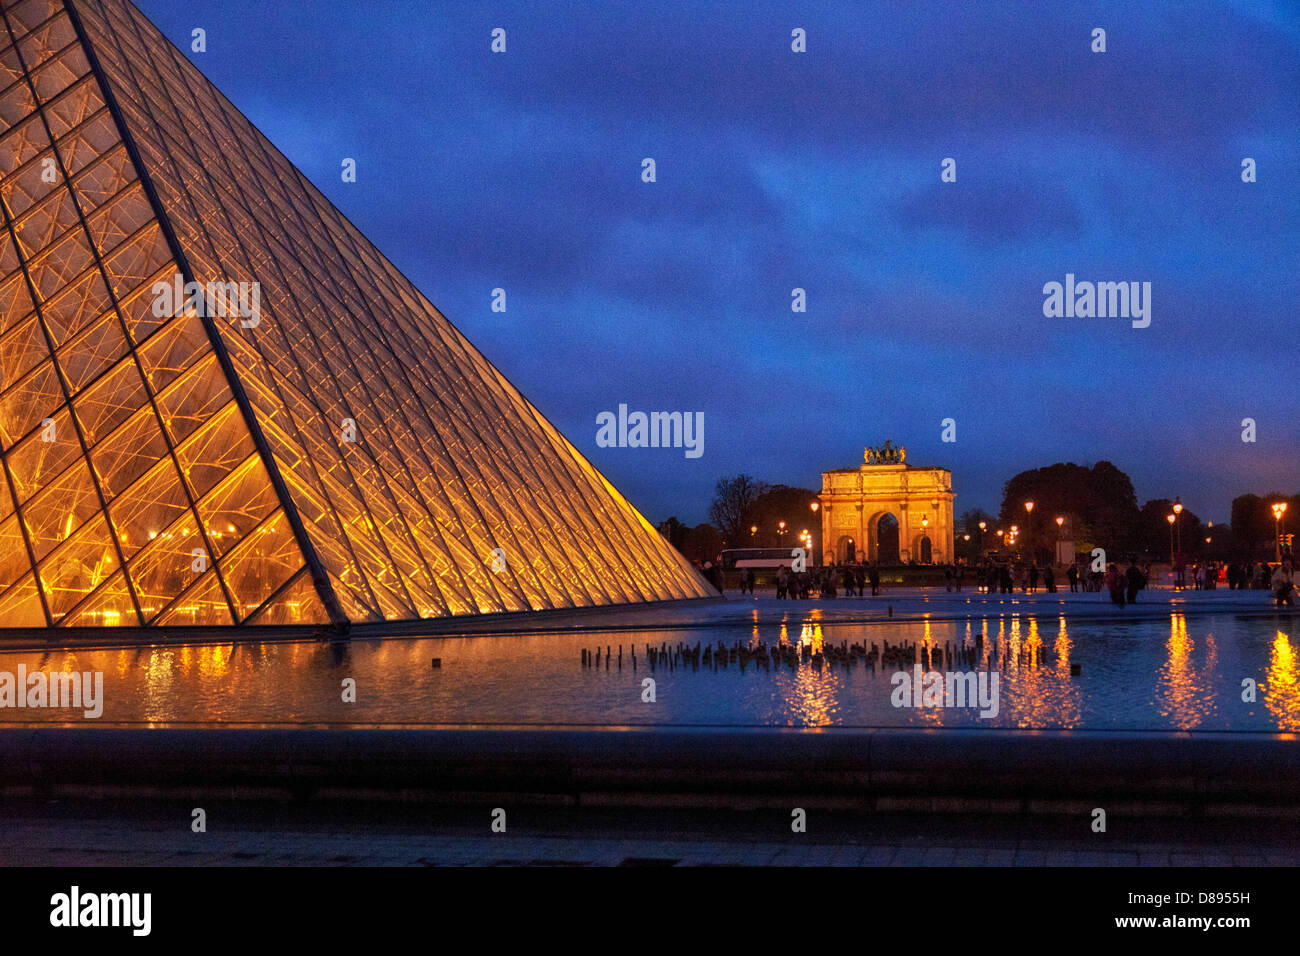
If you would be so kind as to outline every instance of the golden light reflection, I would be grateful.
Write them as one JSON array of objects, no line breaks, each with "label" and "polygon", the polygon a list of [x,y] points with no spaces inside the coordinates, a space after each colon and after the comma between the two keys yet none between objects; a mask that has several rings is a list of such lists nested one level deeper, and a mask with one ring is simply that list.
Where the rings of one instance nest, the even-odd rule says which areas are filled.
[{"label": "golden light reflection", "polygon": [[1006,724],[1027,729],[1058,727],[1068,728],[1081,726],[1083,722],[1083,691],[1077,679],[1070,675],[1069,658],[1071,646],[1064,617],[1060,617],[1053,648],[1058,657],[1055,667],[1045,666],[1043,642],[1037,617],[1027,617],[1023,623],[1018,616],[1012,619],[1006,660],[1003,669],[1001,701]]},{"label": "golden light reflection", "polygon": [[1278,629],[1271,647],[1265,683],[1262,689],[1265,706],[1280,729],[1291,731],[1300,730],[1300,666],[1297,662],[1296,651],[1286,633]]},{"label": "golden light reflection", "polygon": [[1215,658],[1211,641],[1207,643],[1206,665],[1198,672],[1193,657],[1195,642],[1188,632],[1185,614],[1175,613],[1170,617],[1170,633],[1166,646],[1166,659],[1156,672],[1156,695],[1160,713],[1179,729],[1192,729],[1203,723],[1216,709],[1213,682],[1211,675]]}]

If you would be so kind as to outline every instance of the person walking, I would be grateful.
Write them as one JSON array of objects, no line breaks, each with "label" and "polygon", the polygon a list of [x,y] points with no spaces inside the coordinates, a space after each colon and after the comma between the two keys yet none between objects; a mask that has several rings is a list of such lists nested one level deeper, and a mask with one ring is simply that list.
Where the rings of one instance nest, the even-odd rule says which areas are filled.
[{"label": "person walking", "polygon": [[1137,565],[1132,560],[1125,574],[1127,589],[1126,598],[1129,605],[1136,603],[1137,594],[1142,587],[1144,582],[1144,577]]},{"label": "person walking", "polygon": [[1294,606],[1294,586],[1292,566],[1289,561],[1283,561],[1274,572],[1271,579],[1271,586],[1274,592],[1277,606]]},{"label": "person walking", "polygon": [[1105,583],[1113,603],[1120,607],[1125,606],[1125,595],[1124,591],[1125,583],[1124,577],[1119,571],[1117,564],[1111,563],[1105,575]]},{"label": "person walking", "polygon": [[1071,563],[1066,572],[1067,579],[1069,583],[1071,593],[1077,593],[1078,589],[1078,583],[1079,575],[1076,563]]},{"label": "person walking", "polygon": [[873,598],[879,595],[880,591],[880,575],[878,561],[871,566],[869,573],[869,579]]}]

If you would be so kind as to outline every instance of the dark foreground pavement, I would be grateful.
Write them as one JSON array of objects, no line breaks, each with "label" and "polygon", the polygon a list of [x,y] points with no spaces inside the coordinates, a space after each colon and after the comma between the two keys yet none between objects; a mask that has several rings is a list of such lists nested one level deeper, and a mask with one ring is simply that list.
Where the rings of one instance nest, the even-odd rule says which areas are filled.
[{"label": "dark foreground pavement", "polygon": [[491,832],[492,804],[295,803],[276,801],[204,802],[207,832],[192,832],[194,802],[61,799],[52,802],[27,799],[0,801],[0,865],[15,866],[828,866],[1291,866],[1300,863],[1300,822],[1200,816],[1169,818],[1109,816],[1106,833],[1093,833],[1090,816],[872,813],[809,809],[806,833],[792,833],[790,810],[505,806],[506,833]]}]

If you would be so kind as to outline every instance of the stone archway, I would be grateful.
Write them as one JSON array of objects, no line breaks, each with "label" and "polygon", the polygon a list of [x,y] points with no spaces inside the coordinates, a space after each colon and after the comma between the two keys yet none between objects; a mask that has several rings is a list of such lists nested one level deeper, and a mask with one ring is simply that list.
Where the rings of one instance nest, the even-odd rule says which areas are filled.
[{"label": "stone archway", "polygon": [[901,563],[900,531],[901,525],[898,517],[889,511],[882,511],[872,516],[869,522],[869,529],[871,538],[870,559],[885,566]]},{"label": "stone archway", "polygon": [[[940,564],[954,561],[953,499],[951,472],[942,468],[921,467],[905,462],[903,450],[887,445],[883,448],[868,449],[861,466],[824,472],[820,496],[823,542],[835,542],[835,560],[846,560],[848,540],[853,540],[855,558],[903,565],[913,559]],[[894,525],[898,528],[896,552],[891,532]],[[880,523],[888,518],[884,535]]]},{"label": "stone archway", "polygon": [[844,563],[853,562],[856,558],[858,550],[858,543],[853,537],[846,535],[842,535],[837,541],[835,553],[835,561],[838,563]]}]

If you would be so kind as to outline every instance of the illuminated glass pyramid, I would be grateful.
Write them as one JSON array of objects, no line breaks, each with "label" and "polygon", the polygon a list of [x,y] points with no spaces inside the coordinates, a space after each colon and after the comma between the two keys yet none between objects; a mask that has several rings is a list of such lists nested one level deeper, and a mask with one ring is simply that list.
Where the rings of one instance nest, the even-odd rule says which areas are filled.
[{"label": "illuminated glass pyramid", "polygon": [[[132,5],[122,0],[0,0],[4,21],[0,51],[0,435],[5,487],[0,490],[0,627],[139,625],[334,624],[608,605],[712,596],[715,592],[646,521],[452,326]],[[225,283],[245,283],[245,298],[216,296]],[[234,318],[221,314],[232,301],[244,306]]]}]

